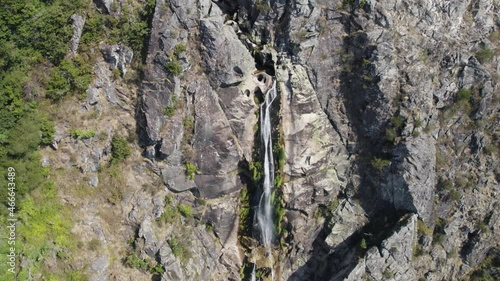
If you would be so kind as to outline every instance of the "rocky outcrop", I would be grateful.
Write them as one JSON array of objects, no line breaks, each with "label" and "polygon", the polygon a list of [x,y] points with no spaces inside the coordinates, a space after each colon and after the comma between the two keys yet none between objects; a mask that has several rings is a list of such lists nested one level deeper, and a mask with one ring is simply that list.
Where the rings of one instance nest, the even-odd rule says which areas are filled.
[{"label": "rocky outcrop", "polygon": [[127,72],[127,66],[131,63],[133,56],[133,51],[129,48],[122,44],[116,45],[100,44],[100,48],[104,58],[109,64],[111,69],[118,69],[123,77]]},{"label": "rocky outcrop", "polygon": [[436,184],[435,169],[435,155],[434,140],[428,136],[421,136],[414,138],[395,148],[392,162],[391,164],[395,171],[388,176],[386,187],[383,187],[382,193],[382,197],[389,202],[394,205],[395,209],[400,210],[417,213],[426,223],[433,224],[434,189]]},{"label": "rocky outcrop", "polygon": [[71,17],[73,30],[73,34],[71,40],[71,47],[70,49],[73,56],[77,54],[78,47],[85,23],[85,18],[77,14],[73,14]]},{"label": "rocky outcrop", "polygon": [[360,280],[368,278],[372,280],[416,280],[418,277],[411,264],[413,257],[414,246],[416,242],[417,220],[417,215],[412,215],[408,218],[404,219],[393,233],[386,239],[382,241],[379,247],[373,247],[368,249],[365,256],[360,259],[359,263],[351,272],[347,278],[341,279],[334,277],[329,280]]}]

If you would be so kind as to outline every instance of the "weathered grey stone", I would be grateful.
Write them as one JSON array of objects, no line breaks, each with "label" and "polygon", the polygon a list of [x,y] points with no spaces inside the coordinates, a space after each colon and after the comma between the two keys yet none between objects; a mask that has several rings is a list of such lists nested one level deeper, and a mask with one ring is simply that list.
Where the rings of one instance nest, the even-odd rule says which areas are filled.
[{"label": "weathered grey stone", "polygon": [[382,188],[382,197],[393,204],[396,209],[416,212],[429,226],[433,221],[432,217],[434,202],[434,187],[436,183],[435,170],[435,152],[434,139],[428,136],[424,135],[411,139],[407,142],[398,146],[395,150],[391,165],[396,171],[388,175],[387,185]]},{"label": "weathered grey stone", "polygon": [[144,245],[144,249],[145,253],[149,256],[154,257],[158,249],[158,240],[153,230],[152,225],[151,217],[147,216],[145,219],[141,224],[139,229],[138,236],[139,238],[143,238],[145,243]]},{"label": "weathered grey stone", "polygon": [[353,203],[347,200],[346,201],[340,202],[339,206],[334,213],[334,218],[331,223],[331,230],[330,234],[326,237],[325,241],[330,247],[334,247],[344,242],[354,233],[355,233],[369,221],[361,206],[353,204]]},{"label": "weathered grey stone", "polygon": [[209,76],[211,84],[214,88],[221,87],[225,87],[240,83],[250,75],[255,68],[253,59],[250,53],[238,38],[232,27],[224,23],[224,18],[222,17],[203,18],[200,22],[201,41],[203,45],[203,53],[204,65],[212,74]]},{"label": "weathered grey stone", "polygon": [[100,255],[91,265],[91,267],[92,275],[89,280],[94,281],[106,281],[108,280],[108,276],[109,274],[105,271],[108,267],[110,262],[109,257],[105,255]]},{"label": "weathered grey stone", "polygon": [[122,77],[126,74],[127,70],[127,66],[132,62],[133,54],[133,50],[122,44],[109,45],[104,43],[99,46],[104,58],[109,64],[111,69],[116,69],[120,70]]},{"label": "weathered grey stone", "polygon": [[219,104],[217,95],[211,89],[207,82],[196,94],[194,104],[195,116],[193,148],[196,153],[196,164],[200,174],[195,176],[195,181],[202,196],[211,198],[235,191],[242,187],[237,174],[238,164],[241,159],[242,153],[237,140],[234,135],[227,119]]},{"label": "weathered grey stone", "polygon": [[71,40],[71,51],[73,56],[77,54],[78,47],[85,23],[85,18],[77,14],[73,14],[71,17],[73,30],[73,34]]}]

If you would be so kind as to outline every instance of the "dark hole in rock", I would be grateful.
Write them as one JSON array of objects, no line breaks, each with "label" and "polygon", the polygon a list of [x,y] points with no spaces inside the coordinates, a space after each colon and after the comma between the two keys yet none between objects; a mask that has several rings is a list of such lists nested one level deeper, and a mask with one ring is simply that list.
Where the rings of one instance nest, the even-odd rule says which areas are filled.
[{"label": "dark hole in rock", "polygon": [[233,71],[237,73],[238,75],[243,76],[243,71],[238,66],[234,66],[233,69]]},{"label": "dark hole in rock", "polygon": [[256,87],[254,91],[255,96],[259,101],[259,103],[262,103],[264,100],[264,95],[260,89],[259,87]]},{"label": "dark hole in rock", "polygon": [[245,90],[245,94],[248,98],[250,96],[250,92],[247,88],[247,90]]}]

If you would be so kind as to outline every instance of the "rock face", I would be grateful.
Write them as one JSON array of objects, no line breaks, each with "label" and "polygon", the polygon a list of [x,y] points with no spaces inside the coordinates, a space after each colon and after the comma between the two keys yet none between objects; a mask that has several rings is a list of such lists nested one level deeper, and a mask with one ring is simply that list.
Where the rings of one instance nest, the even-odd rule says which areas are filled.
[{"label": "rock face", "polygon": [[372,280],[414,280],[416,275],[415,270],[411,267],[410,263],[413,257],[413,249],[416,242],[417,215],[412,215],[399,224],[397,228],[390,237],[382,241],[378,247],[373,247],[368,249],[365,256],[345,279],[332,278],[331,280],[362,280],[368,278]]},{"label": "rock face", "polygon": [[101,52],[102,52],[105,59],[109,64],[111,69],[118,69],[123,77],[127,71],[127,66],[131,63],[133,56],[133,51],[126,46],[122,44],[118,45],[113,45],[104,44],[100,45]]},{"label": "rock face", "polygon": [[[498,2],[483,0],[474,3],[427,0],[418,4],[408,1],[354,1],[292,1],[288,3],[260,1],[214,2],[193,0],[188,3],[157,1],[138,109],[141,145],[168,189],[179,194],[182,200],[208,200],[199,218],[212,226],[222,246],[219,260],[208,266],[228,279],[253,250],[238,251],[239,214],[243,204],[239,195],[249,183],[242,167],[258,161],[259,141],[254,127],[258,122],[259,101],[269,88],[273,78],[277,80],[279,95],[275,134],[279,136],[284,152],[281,194],[285,211],[281,226],[286,229],[282,251],[286,257],[274,266],[279,280],[397,280],[425,278],[451,278],[471,272],[470,266],[480,263],[491,249],[495,247],[493,225],[488,224],[488,234],[478,233],[468,221],[481,216],[464,214],[478,202],[485,213],[492,211],[494,200],[484,197],[474,204],[471,200],[473,195],[499,192],[492,163],[497,155],[480,153],[490,144],[496,144],[492,125],[479,130],[462,127],[467,124],[495,116],[498,104],[490,101],[499,89],[497,78],[491,73],[499,68],[498,53],[485,60],[480,50],[497,48],[490,35],[498,28]],[[189,269],[182,268],[165,245],[156,247],[165,266],[173,269],[164,275],[163,279],[194,280]],[[470,173],[467,179],[488,190],[461,190],[461,203],[454,203],[463,173]],[[453,273],[440,275],[431,270],[439,263]],[[461,102],[458,90],[470,90],[472,96]],[[179,62],[180,73],[169,72],[167,64]],[[463,154],[471,151],[475,158],[466,164]],[[443,255],[460,254],[446,262],[440,260]],[[418,259],[413,256],[417,244],[423,251]],[[489,178],[479,179],[479,171],[489,171]],[[174,114],[163,114],[169,108],[173,108]],[[193,264],[205,258],[202,254]],[[187,171],[191,164],[196,171]]]},{"label": "rock face", "polygon": [[73,14],[71,17],[73,30],[73,35],[71,39],[71,52],[73,56],[76,55],[83,30],[85,23],[85,18],[77,14]]},{"label": "rock face", "polygon": [[432,224],[433,220],[433,210],[434,188],[436,183],[435,174],[435,150],[434,139],[428,136],[419,136],[421,137],[413,138],[394,149],[392,164],[396,171],[388,176],[387,185],[382,192],[382,197],[393,204],[396,209],[416,213],[428,224]]},{"label": "rock face", "polygon": [[[104,203],[121,207],[112,217],[120,218],[120,238],[101,231],[94,231],[103,243],[132,240],[120,249],[165,270],[152,277],[156,280],[250,280],[254,265],[261,281],[269,281],[272,271],[276,281],[332,280],[455,280],[469,277],[477,269],[483,270],[500,246],[499,203],[499,98],[499,2],[494,0],[454,1],[421,0],[356,1],[304,0],[277,1],[257,0],[221,1],[200,0],[157,0],[151,23],[146,61],[136,82],[125,85],[125,74],[131,70],[134,53],[126,45],[102,42],[94,70],[95,77],[77,111],[97,115],[104,120],[99,135],[82,141],[69,137],[70,125],[59,126],[54,144],[61,159],[45,156],[43,164],[71,170],[75,166],[94,190],[114,184],[131,188],[110,193]],[[256,238],[252,217],[259,204],[262,154],[259,132],[260,104],[275,80],[279,97],[272,103],[274,165],[276,169],[273,214],[276,240],[271,253],[265,253]],[[118,133],[133,141],[136,130],[138,142],[133,160],[123,164],[128,174],[124,182],[103,181],[102,171],[110,157],[112,136]],[[115,269],[110,253],[105,251],[89,266],[93,280],[106,280]],[[113,19],[119,17],[125,1],[94,1],[96,8]],[[84,229],[105,225],[92,210],[94,202],[86,202],[82,208]],[[73,14],[71,53],[75,56],[86,19]],[[151,280],[147,273],[129,268],[122,274],[136,272],[135,280]],[[97,116],[85,118],[85,124],[96,125]],[[146,1],[132,1],[139,6]]]}]

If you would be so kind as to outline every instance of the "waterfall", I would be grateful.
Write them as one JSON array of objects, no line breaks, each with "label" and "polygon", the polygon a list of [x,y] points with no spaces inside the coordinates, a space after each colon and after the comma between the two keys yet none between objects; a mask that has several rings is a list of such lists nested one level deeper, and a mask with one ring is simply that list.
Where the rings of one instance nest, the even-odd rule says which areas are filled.
[{"label": "waterfall", "polygon": [[254,263],[252,272],[251,277],[251,281],[256,281],[256,268]]},{"label": "waterfall", "polygon": [[[264,151],[263,170],[262,193],[255,215],[260,236],[260,240],[266,250],[266,254],[268,258],[272,258],[272,245],[274,237],[273,207],[272,192],[274,185],[274,162],[272,140],[271,113],[271,105],[277,95],[276,86],[276,81],[274,81],[272,88],[267,91],[264,102],[261,104],[260,111],[260,132]],[[274,273],[271,265],[271,277],[274,281]],[[252,278],[255,278],[255,266],[252,274]]]},{"label": "waterfall", "polygon": [[273,212],[272,203],[272,191],[274,184],[274,160],[272,152],[271,115],[271,105],[277,95],[276,90],[276,81],[273,82],[273,87],[266,92],[265,101],[261,104],[260,123],[260,130],[263,146],[264,144],[263,179],[263,192],[261,196],[256,214],[258,226],[262,243],[267,249],[271,247],[274,234]]}]

